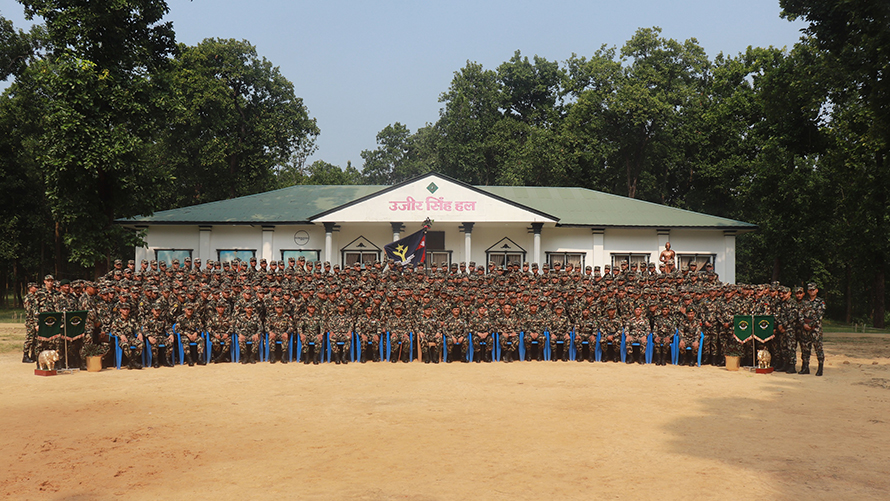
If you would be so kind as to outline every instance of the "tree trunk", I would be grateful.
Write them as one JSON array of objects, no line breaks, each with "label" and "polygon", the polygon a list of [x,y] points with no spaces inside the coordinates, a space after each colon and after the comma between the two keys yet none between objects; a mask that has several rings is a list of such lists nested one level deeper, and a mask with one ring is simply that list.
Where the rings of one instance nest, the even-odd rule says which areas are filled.
[{"label": "tree trunk", "polygon": [[781,263],[780,258],[777,256],[775,256],[773,262],[771,280],[773,282],[779,280],[781,269]]},{"label": "tree trunk", "polygon": [[852,309],[853,305],[852,298],[852,266],[849,262],[846,266],[846,276],[845,299],[845,322],[849,324],[852,323]]},{"label": "tree trunk", "polygon": [[59,279],[62,266],[61,243],[61,231],[59,222],[55,222],[54,239],[54,274],[56,279]]},{"label": "tree trunk", "polygon": [[878,265],[878,269],[874,276],[874,286],[873,284],[874,294],[873,327],[877,328],[884,328],[885,326],[884,318],[885,314],[885,265],[883,260],[879,258]]}]

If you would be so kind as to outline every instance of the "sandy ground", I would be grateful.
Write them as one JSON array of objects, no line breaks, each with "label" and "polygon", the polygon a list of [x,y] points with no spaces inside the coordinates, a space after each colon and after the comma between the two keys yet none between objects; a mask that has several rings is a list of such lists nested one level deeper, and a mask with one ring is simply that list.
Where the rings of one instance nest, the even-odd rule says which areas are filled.
[{"label": "sandy ground", "polygon": [[888,499],[890,480],[890,336],[851,334],[827,336],[828,363],[824,377],[730,372],[723,369],[579,363],[294,365],[213,365],[36,377],[17,352],[0,355],[0,442],[4,466],[0,471],[0,496],[10,499],[89,500],[122,499],[411,499]]}]

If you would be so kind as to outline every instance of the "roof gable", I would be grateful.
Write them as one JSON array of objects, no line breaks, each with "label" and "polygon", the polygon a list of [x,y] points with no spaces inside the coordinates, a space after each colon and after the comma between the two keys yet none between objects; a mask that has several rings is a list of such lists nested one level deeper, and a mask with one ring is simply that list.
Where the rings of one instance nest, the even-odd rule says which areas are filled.
[{"label": "roof gable", "polygon": [[329,222],[347,223],[354,222],[379,222],[382,214],[390,216],[387,220],[406,222],[422,222],[428,217],[438,222],[528,222],[556,223],[558,218],[539,210],[436,173],[429,173],[424,175],[365,196],[312,217],[311,221],[320,223]]}]

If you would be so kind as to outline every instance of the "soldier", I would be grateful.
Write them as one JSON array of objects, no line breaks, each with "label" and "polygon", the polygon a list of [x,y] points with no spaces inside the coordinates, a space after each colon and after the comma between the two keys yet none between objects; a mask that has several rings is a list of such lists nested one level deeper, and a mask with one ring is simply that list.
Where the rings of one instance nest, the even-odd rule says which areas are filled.
[{"label": "soldier", "polygon": [[617,314],[617,305],[613,302],[609,302],[606,307],[607,316],[599,322],[600,340],[600,348],[602,355],[602,360],[606,362],[611,360],[616,363],[620,361],[620,341],[624,325],[621,319]]},{"label": "soldier", "polygon": [[[449,353],[453,353],[453,346],[460,346],[461,360],[464,364],[468,362],[467,354],[469,346],[468,325],[466,321],[461,315],[461,308],[456,305],[451,308],[450,314],[442,323],[442,330],[445,334],[446,342],[445,348]],[[453,357],[449,356],[446,363],[451,363]]]},{"label": "soldier", "polygon": [[790,299],[786,307],[787,313],[786,322],[787,322],[785,338],[785,357],[786,361],[785,372],[788,374],[796,374],[796,348],[799,342],[801,349],[801,355],[807,342],[807,332],[803,329],[800,315],[805,295],[804,289],[798,286],[794,288],[793,298]]},{"label": "soldier", "polygon": [[263,333],[262,324],[259,317],[254,311],[254,306],[251,302],[244,305],[243,312],[236,315],[234,330],[237,335],[239,344],[238,348],[240,351],[242,364],[255,364],[260,341],[259,340]]},{"label": "soldier", "polygon": [[568,361],[571,341],[571,334],[572,326],[570,320],[564,313],[564,309],[562,302],[558,302],[555,307],[553,314],[547,319],[547,324],[550,337],[550,349],[553,362],[559,359],[556,349],[560,344],[563,346],[561,361]]},{"label": "soldier", "polygon": [[629,364],[634,362],[632,355],[633,353],[633,343],[639,343],[640,349],[636,362],[640,364],[644,363],[643,357],[645,356],[647,345],[647,339],[649,331],[649,320],[642,315],[642,306],[638,305],[634,309],[633,316],[627,324],[625,344],[626,350],[626,362]]},{"label": "soldier", "polygon": [[660,315],[656,317],[653,323],[654,345],[654,353],[656,361],[656,365],[666,365],[666,359],[670,352],[670,345],[677,328],[675,319],[668,304],[663,304]]},{"label": "soldier", "polygon": [[186,303],[184,307],[184,314],[180,316],[177,322],[177,328],[180,333],[180,340],[183,346],[186,361],[190,367],[196,365],[190,348],[192,342],[196,345],[198,365],[205,365],[204,348],[204,339],[202,335],[203,329],[203,323],[199,317],[195,314],[196,305],[192,303]]},{"label": "soldier", "polygon": [[815,350],[818,363],[817,376],[822,376],[824,361],[822,323],[825,307],[824,301],[817,296],[819,290],[815,283],[810,282],[807,286],[807,298],[802,302],[799,314],[801,326],[805,334],[806,343],[801,345],[801,351],[802,367],[798,374],[809,374],[809,362],[811,349]]},{"label": "soldier", "polygon": [[[337,305],[337,312],[327,320],[327,330],[329,334],[329,340],[331,347],[333,361],[337,364],[347,364],[351,347],[351,337],[354,327],[354,323],[352,317],[346,313],[346,309],[347,305],[345,301],[340,301]],[[340,343],[343,343],[341,347]]]},{"label": "soldier", "polygon": [[161,359],[159,352],[159,346],[164,344],[165,348],[164,365],[168,367],[173,367],[172,357],[174,342],[174,338],[172,330],[167,322],[165,317],[162,313],[162,306],[158,301],[151,305],[150,313],[142,322],[142,329],[143,335],[148,341],[152,355],[152,367],[156,368],[160,367]]},{"label": "soldier", "polygon": [[23,363],[35,363],[37,354],[35,353],[37,329],[38,325],[38,315],[36,299],[36,295],[38,291],[38,286],[34,281],[28,284],[28,292],[23,300],[23,303],[26,316],[25,324],[26,328],[26,337],[23,346]]},{"label": "soldier", "polygon": [[[547,323],[547,318],[540,310],[538,302],[530,302],[528,308],[528,313],[522,320],[522,327],[524,334],[524,340],[525,350],[528,358],[538,361],[543,361],[544,353],[545,332]],[[537,352],[533,354],[532,348],[537,345]]]},{"label": "soldier", "polygon": [[283,302],[279,301],[274,304],[274,313],[266,319],[266,325],[268,336],[269,362],[272,364],[276,363],[276,349],[277,341],[281,341],[281,350],[280,361],[285,365],[288,361],[288,350],[290,337],[293,330],[291,316],[284,314],[284,306]]},{"label": "soldier", "polygon": [[[686,319],[679,325],[680,335],[680,341],[679,345],[681,354],[680,365],[685,365],[694,366],[696,361],[699,344],[699,335],[701,331],[701,321],[696,318],[695,311],[691,308],[686,308]],[[687,347],[691,347],[691,352],[687,354]]]},{"label": "soldier", "polygon": [[508,363],[512,362],[515,356],[519,346],[520,321],[513,313],[513,309],[511,304],[508,303],[503,305],[503,311],[497,321],[497,331],[499,335],[499,343],[503,360]]},{"label": "soldier", "polygon": [[390,360],[393,364],[401,360],[406,364],[410,355],[410,339],[409,334],[413,329],[413,323],[407,315],[403,315],[403,307],[401,302],[395,302],[393,309],[393,315],[388,318],[386,322],[386,327],[390,337],[390,347],[391,351]]},{"label": "soldier", "polygon": [[474,356],[474,360],[477,364],[483,361],[490,362],[492,353],[492,342],[490,337],[491,329],[491,318],[488,312],[488,308],[483,304],[477,307],[476,313],[469,318],[468,325],[471,340],[473,344]]},{"label": "soldier", "polygon": [[141,356],[144,343],[144,339],[139,325],[134,318],[130,317],[131,306],[127,303],[123,302],[118,306],[120,314],[112,323],[111,334],[117,337],[119,341],[119,346],[127,357],[128,364],[127,369],[142,369]]},{"label": "soldier", "polygon": [[428,302],[424,305],[421,316],[418,322],[418,335],[421,341],[423,359],[424,363],[439,363],[440,351],[442,345],[441,328],[440,320],[434,316],[432,304]]},{"label": "soldier", "polygon": [[380,362],[380,357],[379,346],[382,327],[382,322],[374,313],[375,308],[371,303],[364,307],[364,314],[358,317],[356,321],[355,329],[360,339],[362,349],[359,350],[360,360],[364,364],[367,360],[366,349],[370,342],[371,358],[374,362]]},{"label": "soldier", "polygon": [[232,353],[232,335],[234,328],[231,321],[231,317],[226,313],[226,305],[218,302],[215,306],[216,313],[211,315],[209,321],[206,322],[208,332],[210,336],[212,362],[215,364],[220,363],[225,353]]}]

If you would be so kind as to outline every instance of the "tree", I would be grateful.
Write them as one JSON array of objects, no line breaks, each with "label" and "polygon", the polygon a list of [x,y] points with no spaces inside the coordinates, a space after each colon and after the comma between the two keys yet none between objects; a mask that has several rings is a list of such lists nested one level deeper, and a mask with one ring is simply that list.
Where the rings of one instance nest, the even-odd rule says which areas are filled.
[{"label": "tree", "polygon": [[297,170],[302,170],[302,163],[315,148],[315,141],[319,131],[300,98],[295,96],[293,85],[267,60],[258,56],[255,48],[246,41],[207,39],[194,47],[180,45],[178,54],[164,80],[169,87],[163,103],[169,116],[169,124],[161,136],[156,153],[159,162],[168,171],[175,181],[165,200],[166,207],[178,207],[256,193],[274,187],[276,170],[293,161]]},{"label": "tree", "polygon": [[156,188],[163,178],[145,159],[145,149],[150,142],[157,109],[152,106],[152,97],[156,87],[152,75],[161,68],[174,48],[172,26],[160,21],[168,9],[164,1],[134,0],[111,2],[22,0],[27,18],[41,17],[46,20],[45,37],[40,44],[44,49],[35,61],[24,70],[7,92],[8,98],[20,100],[26,114],[15,118],[34,129],[33,147],[45,192],[45,200],[55,224],[57,263],[61,255],[61,243],[66,246],[69,260],[83,266],[105,267],[111,251],[122,244],[136,244],[139,240],[130,232],[114,224],[115,219],[152,212]]},{"label": "tree", "polygon": [[362,172],[363,179],[370,184],[394,184],[417,176],[433,170],[435,163],[435,132],[430,126],[419,129],[416,134],[411,134],[409,128],[398,122],[387,126],[376,135],[378,146],[377,150],[365,150],[360,153],[364,161]]},{"label": "tree", "polygon": [[823,57],[819,60],[826,70],[823,84],[828,88],[833,119],[839,119],[832,130],[836,135],[839,157],[845,160],[836,162],[844,175],[838,179],[854,198],[849,200],[848,213],[856,213],[860,236],[857,240],[872,273],[872,320],[875,327],[884,327],[885,306],[886,261],[890,256],[890,180],[886,174],[885,163],[890,153],[890,84],[887,77],[890,72],[890,3],[865,0],[852,0],[841,2],[830,0],[780,0],[782,16],[790,20],[802,19],[809,23],[801,43],[820,51]]}]

